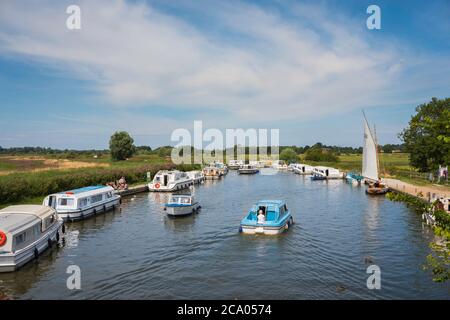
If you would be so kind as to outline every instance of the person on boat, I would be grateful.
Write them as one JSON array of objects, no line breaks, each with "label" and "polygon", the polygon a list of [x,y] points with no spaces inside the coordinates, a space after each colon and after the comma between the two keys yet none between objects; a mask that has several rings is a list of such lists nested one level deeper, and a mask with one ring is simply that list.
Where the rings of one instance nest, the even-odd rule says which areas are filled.
[{"label": "person on boat", "polygon": [[374,183],[374,187],[376,188],[380,188],[381,184],[380,178],[379,180],[378,180]]},{"label": "person on boat", "polygon": [[265,223],[265,217],[264,213],[262,209],[260,209],[258,213],[257,220],[258,223],[263,224]]}]

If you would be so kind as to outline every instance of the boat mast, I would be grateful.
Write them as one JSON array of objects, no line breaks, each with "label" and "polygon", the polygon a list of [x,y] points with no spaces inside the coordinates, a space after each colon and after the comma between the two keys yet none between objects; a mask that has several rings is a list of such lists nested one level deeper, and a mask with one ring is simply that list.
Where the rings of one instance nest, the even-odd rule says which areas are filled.
[{"label": "boat mast", "polygon": [[374,124],[374,138],[376,149],[376,153],[377,167],[378,175],[378,179],[380,179],[380,172],[379,155],[379,149],[377,137],[376,132],[376,128]]}]

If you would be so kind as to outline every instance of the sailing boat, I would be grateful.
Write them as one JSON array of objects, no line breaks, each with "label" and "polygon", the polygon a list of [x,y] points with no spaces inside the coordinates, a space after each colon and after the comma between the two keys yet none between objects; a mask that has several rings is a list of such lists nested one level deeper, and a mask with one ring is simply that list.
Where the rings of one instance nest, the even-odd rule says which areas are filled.
[{"label": "sailing boat", "polygon": [[369,185],[368,190],[367,188],[365,193],[375,195],[384,194],[389,190],[385,185],[381,183],[381,180],[379,176],[379,164],[378,149],[378,145],[375,133],[370,128],[366,117],[363,111],[364,119],[364,141],[363,148],[362,171],[362,175],[366,181]]}]

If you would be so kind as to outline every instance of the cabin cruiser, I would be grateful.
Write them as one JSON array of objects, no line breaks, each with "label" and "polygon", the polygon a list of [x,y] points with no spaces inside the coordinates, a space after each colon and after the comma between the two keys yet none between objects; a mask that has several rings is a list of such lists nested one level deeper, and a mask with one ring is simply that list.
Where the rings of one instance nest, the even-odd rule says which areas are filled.
[{"label": "cabin cruiser", "polygon": [[313,175],[316,175],[323,176],[327,179],[339,179],[343,178],[343,173],[339,171],[340,170],[334,168],[321,166],[316,166],[318,167],[313,167],[313,172],[312,170]]},{"label": "cabin cruiser", "polygon": [[292,163],[288,165],[287,170],[293,172],[295,169],[300,167],[302,165],[298,163]]},{"label": "cabin cruiser", "polygon": [[65,220],[74,221],[84,219],[95,214],[111,210],[119,206],[121,201],[121,196],[115,193],[115,189],[110,186],[90,186],[76,189],[53,194],[46,197],[43,201],[43,205],[51,207],[57,211],[59,216]]},{"label": "cabin cruiser", "polygon": [[0,272],[10,272],[15,270],[37,257],[54,243],[59,241],[65,231],[62,219],[54,209],[47,206],[35,205],[15,205],[0,210]]},{"label": "cabin cruiser", "polygon": [[187,175],[191,180],[192,178],[193,184],[198,184],[202,183],[205,179],[205,177],[202,171],[196,170],[192,170],[194,171],[190,171],[186,172]]},{"label": "cabin cruiser", "polygon": [[228,168],[224,163],[217,161],[215,161],[209,165],[209,167],[213,167],[217,168],[219,172],[222,176],[227,174],[228,172]]},{"label": "cabin cruiser", "polygon": [[200,204],[195,200],[194,196],[190,195],[172,195],[169,201],[165,206],[165,210],[166,210],[168,215],[174,217],[181,216],[185,216],[189,215],[193,213],[197,213],[200,208]]},{"label": "cabin cruiser", "polygon": [[254,166],[249,164],[244,164],[246,165],[242,165],[238,170],[238,173],[241,174],[255,174],[259,172],[259,170],[258,168]]},{"label": "cabin cruiser", "polygon": [[298,165],[294,167],[293,172],[297,174],[304,175],[308,175],[312,174],[313,170],[313,166],[311,166],[304,164],[298,164]]},{"label": "cabin cruiser", "polygon": [[248,164],[249,164],[255,167],[256,168],[264,168],[265,166],[265,162],[260,160],[259,161],[257,160],[250,160]]},{"label": "cabin cruiser", "polygon": [[153,192],[171,192],[188,188],[193,184],[193,180],[184,172],[176,170],[160,170],[154,177],[152,182],[148,184],[149,190]]},{"label": "cabin cruiser", "polygon": [[239,231],[245,234],[257,234],[274,235],[282,233],[284,231],[289,229],[294,224],[293,218],[284,201],[276,200],[263,200],[256,203],[242,220],[241,222]]},{"label": "cabin cruiser", "polygon": [[221,178],[222,176],[219,169],[215,167],[207,167],[203,168],[203,173],[205,177],[206,180],[217,180]]},{"label": "cabin cruiser", "polygon": [[235,160],[233,159],[229,161],[227,167],[231,170],[235,170],[239,169],[240,166],[245,164],[243,160]]},{"label": "cabin cruiser", "polygon": [[287,164],[282,160],[276,160],[272,162],[272,168],[278,170],[287,170],[288,168]]}]

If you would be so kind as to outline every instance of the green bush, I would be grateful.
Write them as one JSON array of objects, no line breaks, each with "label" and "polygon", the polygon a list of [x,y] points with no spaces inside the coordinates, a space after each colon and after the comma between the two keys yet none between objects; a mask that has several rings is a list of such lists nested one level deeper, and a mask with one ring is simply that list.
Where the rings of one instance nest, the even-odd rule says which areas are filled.
[{"label": "green bush", "polygon": [[329,150],[321,148],[312,148],[305,152],[305,160],[311,161],[326,162],[339,162],[339,159],[337,155],[333,152]]}]

